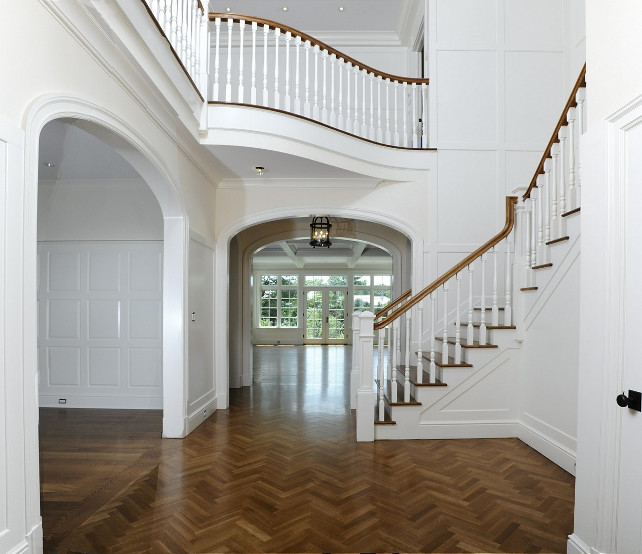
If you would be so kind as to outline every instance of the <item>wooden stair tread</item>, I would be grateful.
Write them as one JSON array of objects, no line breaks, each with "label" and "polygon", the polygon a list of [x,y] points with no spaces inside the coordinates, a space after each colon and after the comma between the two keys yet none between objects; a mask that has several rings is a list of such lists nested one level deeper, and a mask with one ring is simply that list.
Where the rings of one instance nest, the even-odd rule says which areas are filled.
[{"label": "wooden stair tread", "polygon": [[[481,307],[474,307],[474,311],[481,311]],[[484,309],[487,311],[492,311],[492,307],[485,307]],[[504,307],[498,307],[499,312],[504,310]]]},{"label": "wooden stair tread", "polygon": [[443,386],[447,386],[447,384],[442,382],[438,379],[435,378],[435,383],[428,382],[430,377],[428,372],[422,369],[422,382],[420,383],[417,382],[417,367],[410,367],[410,382],[418,387],[428,387]]},{"label": "wooden stair tread", "polygon": [[[473,367],[473,365],[469,363],[463,362],[459,364],[454,364],[454,358],[449,356],[447,363],[442,363],[442,356],[441,352],[435,351],[435,362],[437,366],[444,367]],[[430,364],[430,351],[426,352],[422,352],[422,357],[426,359]]]},{"label": "wooden stair tread", "polygon": [[526,287],[520,288],[520,291],[524,291],[525,292],[530,291],[534,291],[538,290],[538,287],[536,286],[532,286],[534,287]]},{"label": "wooden stair tread", "polygon": [[555,239],[551,240],[546,242],[546,245],[550,245],[559,244],[565,241],[571,240],[569,236],[566,236]]},{"label": "wooden stair tread", "polygon": [[[493,344],[489,344],[481,345],[476,341],[471,344],[469,344],[467,340],[463,338],[460,339],[460,344],[462,348],[498,348],[498,345]],[[447,342],[450,344],[456,344],[456,337],[448,337]],[[436,340],[443,341],[443,337],[436,337]]]},{"label": "wooden stair tread", "polygon": [[384,406],[384,420],[382,421],[377,418],[379,418],[378,399],[375,405],[374,414],[374,421],[375,425],[396,425],[396,421],[392,420],[390,413],[390,409],[388,403],[384,398],[385,405]]},{"label": "wooden stair tread", "polygon": [[579,213],[581,210],[581,208],[579,207],[572,210],[566,212],[561,215],[561,217],[566,217]]},{"label": "wooden stair tread", "polygon": [[404,389],[402,384],[398,381],[396,382],[397,390],[397,399],[396,403],[391,400],[392,396],[391,392],[392,392],[391,381],[387,380],[384,389],[384,396],[389,406],[416,406],[422,404],[416,400],[412,394],[410,396],[410,402],[403,402],[404,394]]},{"label": "wooden stair tread", "polygon": [[[492,326],[494,325],[487,324],[486,327],[487,330],[513,330],[517,328],[513,325],[509,326],[503,325],[498,325]],[[473,327],[478,328],[482,325],[481,324],[480,322],[474,322],[472,323]],[[463,327],[467,327],[468,323],[461,323],[460,325]]]},{"label": "wooden stair tread", "polygon": [[536,270],[541,269],[548,268],[553,266],[553,263],[545,263],[547,264],[542,264],[536,265],[531,267],[531,269]]}]

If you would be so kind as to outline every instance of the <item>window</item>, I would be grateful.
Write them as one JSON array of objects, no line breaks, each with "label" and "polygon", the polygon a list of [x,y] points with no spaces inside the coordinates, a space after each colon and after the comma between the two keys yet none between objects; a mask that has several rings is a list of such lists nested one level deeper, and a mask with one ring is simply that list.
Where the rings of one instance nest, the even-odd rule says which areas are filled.
[{"label": "window", "polygon": [[353,281],[354,285],[353,294],[353,308],[355,312],[368,310],[376,312],[391,301],[391,291],[392,277],[389,275],[355,275]]},{"label": "window", "polygon": [[305,276],[305,286],[310,287],[342,286],[347,286],[348,283],[346,275],[332,275],[328,276]]},{"label": "window", "polygon": [[261,275],[259,280],[260,284],[260,310],[259,327],[264,328],[298,328],[298,275]]}]

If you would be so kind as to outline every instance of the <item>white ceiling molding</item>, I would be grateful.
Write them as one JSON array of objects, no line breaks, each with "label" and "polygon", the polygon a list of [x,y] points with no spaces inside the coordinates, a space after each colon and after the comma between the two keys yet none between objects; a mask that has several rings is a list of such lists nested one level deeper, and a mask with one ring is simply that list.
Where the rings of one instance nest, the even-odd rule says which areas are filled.
[{"label": "white ceiling molding", "polygon": [[355,243],[354,250],[353,248],[354,253],[351,259],[348,263],[349,268],[354,268],[361,257],[366,247],[366,242]]},{"label": "white ceiling molding", "polygon": [[223,179],[218,186],[219,189],[257,189],[268,188],[291,189],[322,189],[345,190],[374,190],[380,181],[376,179],[343,179],[339,178],[321,179],[295,179],[297,178],[288,179],[280,178],[272,179],[261,177],[250,179]]},{"label": "white ceiling molding", "polygon": [[424,8],[424,0],[408,0],[405,8],[400,15],[400,19],[397,28],[397,33],[403,45],[416,51],[417,45],[417,39],[420,34],[424,37],[422,31],[425,17]]}]

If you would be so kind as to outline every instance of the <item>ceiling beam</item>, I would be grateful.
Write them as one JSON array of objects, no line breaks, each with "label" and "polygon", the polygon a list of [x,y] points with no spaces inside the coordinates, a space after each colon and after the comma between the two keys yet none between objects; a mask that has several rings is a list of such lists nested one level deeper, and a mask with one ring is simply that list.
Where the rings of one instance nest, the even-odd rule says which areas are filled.
[{"label": "ceiling beam", "polygon": [[367,243],[361,242],[357,242],[354,246],[353,253],[354,251],[352,258],[348,262],[348,268],[354,268],[364,251]]},{"label": "ceiling beam", "polygon": [[278,243],[281,248],[291,261],[295,264],[297,268],[303,268],[304,264],[304,260],[296,256],[296,252],[292,246],[285,241],[279,241]]}]

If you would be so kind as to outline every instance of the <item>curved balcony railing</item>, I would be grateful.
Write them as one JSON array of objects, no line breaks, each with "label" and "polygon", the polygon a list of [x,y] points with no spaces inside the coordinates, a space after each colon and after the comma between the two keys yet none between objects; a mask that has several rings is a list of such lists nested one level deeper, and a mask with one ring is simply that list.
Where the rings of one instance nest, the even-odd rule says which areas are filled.
[{"label": "curved balcony railing", "polygon": [[428,79],[401,77],[381,72],[361,63],[304,33],[270,20],[228,13],[210,13],[214,46],[210,63],[210,73],[213,84],[210,96],[210,104],[222,103],[258,106],[279,110],[312,120],[366,140],[393,147],[423,149],[428,148],[427,114]]}]

